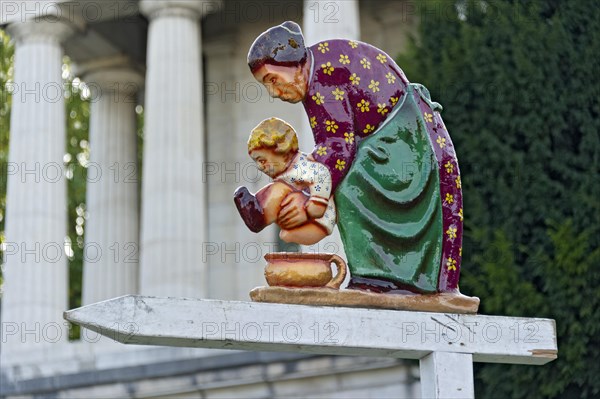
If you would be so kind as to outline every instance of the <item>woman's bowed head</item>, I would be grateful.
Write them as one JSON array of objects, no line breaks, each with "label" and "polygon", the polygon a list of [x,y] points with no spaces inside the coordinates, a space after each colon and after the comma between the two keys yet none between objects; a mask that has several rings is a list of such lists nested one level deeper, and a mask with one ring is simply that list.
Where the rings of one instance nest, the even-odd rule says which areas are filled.
[{"label": "woman's bowed head", "polygon": [[306,95],[310,69],[310,53],[305,46],[303,36],[299,25],[291,21],[287,21],[266,31],[257,38],[252,45],[248,54],[248,64],[255,78],[264,85],[271,96],[292,103],[296,103],[302,101]]}]

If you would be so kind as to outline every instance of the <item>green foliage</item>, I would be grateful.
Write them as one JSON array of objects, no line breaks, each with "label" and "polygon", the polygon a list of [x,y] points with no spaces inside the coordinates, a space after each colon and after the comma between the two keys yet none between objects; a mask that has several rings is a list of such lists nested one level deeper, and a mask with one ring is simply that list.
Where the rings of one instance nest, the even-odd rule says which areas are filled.
[{"label": "green foliage", "polygon": [[[65,80],[65,89],[67,116],[67,144],[65,162],[67,173],[68,227],[68,235],[71,242],[71,251],[69,258],[69,308],[81,307],[82,279],[84,248],[84,233],[86,214],[85,200],[86,196],[87,163],[89,159],[89,143],[88,139],[90,108],[90,101],[83,98],[78,78],[74,80],[72,76],[68,76]],[[72,325],[70,339],[78,339],[80,330],[78,325]],[[65,68],[69,71],[69,63],[66,59]]]},{"label": "green foliage", "polygon": [[600,49],[600,9],[592,0],[561,2],[552,0],[528,1],[463,1],[430,1],[422,3],[419,42],[414,40],[410,51],[398,60],[411,81],[423,83],[430,89],[433,99],[444,104],[443,115],[459,155],[464,190],[465,236],[461,291],[481,297],[481,313],[554,318],[557,322],[559,359],[543,367],[495,365],[477,365],[477,397],[597,397],[600,393],[600,344],[599,333],[600,239],[600,79],[596,73]]},{"label": "green foliage", "polygon": [[[0,29],[0,178],[0,263],[3,258],[3,253],[2,248],[5,241],[4,233],[5,219],[6,198],[8,165],[8,155],[10,120],[10,108],[11,98],[7,86],[7,82],[11,81],[13,71],[12,67],[14,59],[14,49],[9,41],[9,37]],[[2,283],[2,271],[0,267],[0,286]]]}]

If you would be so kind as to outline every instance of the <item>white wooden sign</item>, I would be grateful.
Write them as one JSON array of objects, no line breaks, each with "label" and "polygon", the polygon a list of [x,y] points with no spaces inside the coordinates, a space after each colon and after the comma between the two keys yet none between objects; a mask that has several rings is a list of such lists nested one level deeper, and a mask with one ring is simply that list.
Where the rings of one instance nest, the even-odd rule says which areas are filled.
[{"label": "white wooden sign", "polygon": [[131,295],[117,298],[65,312],[66,319],[122,343],[133,344],[235,349],[262,351],[287,351],[321,354],[377,356],[411,359],[420,359],[422,397],[474,397],[472,361],[486,362],[542,365],[557,358],[556,328],[554,320],[546,319],[401,311],[356,308],[328,307],[196,299],[147,297]]}]

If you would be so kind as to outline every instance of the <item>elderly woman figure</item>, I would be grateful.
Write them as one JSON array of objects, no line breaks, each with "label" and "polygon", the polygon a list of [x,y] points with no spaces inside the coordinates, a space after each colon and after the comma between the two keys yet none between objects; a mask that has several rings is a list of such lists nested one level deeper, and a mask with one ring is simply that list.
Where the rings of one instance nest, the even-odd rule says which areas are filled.
[{"label": "elderly woman figure", "polygon": [[[291,21],[265,31],[255,40],[248,54],[248,64],[255,78],[265,86],[270,95],[290,103],[303,103],[317,145],[311,156],[330,170],[340,231],[352,277],[348,288],[378,292],[417,293],[458,292],[462,234],[462,198],[458,164],[452,143],[439,113],[442,107],[430,100],[428,91],[421,85],[409,83],[403,72],[388,54],[368,44],[350,40],[327,40],[307,48],[299,26]],[[285,229],[292,229],[305,223],[308,218],[305,208],[306,196],[298,192],[292,194],[278,215],[278,223]]]}]

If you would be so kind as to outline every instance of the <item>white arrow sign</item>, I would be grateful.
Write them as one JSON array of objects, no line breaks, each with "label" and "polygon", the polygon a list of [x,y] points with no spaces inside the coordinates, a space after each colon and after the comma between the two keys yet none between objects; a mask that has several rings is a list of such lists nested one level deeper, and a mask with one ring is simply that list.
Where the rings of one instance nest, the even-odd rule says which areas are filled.
[{"label": "white arrow sign", "polygon": [[445,397],[473,397],[472,361],[540,365],[554,360],[557,355],[555,320],[545,319],[418,312],[338,307],[328,307],[196,299],[125,296],[65,312],[66,319],[122,343],[133,344],[235,349],[262,351],[288,351],[320,354],[378,356],[421,360],[421,382],[424,396]]}]

